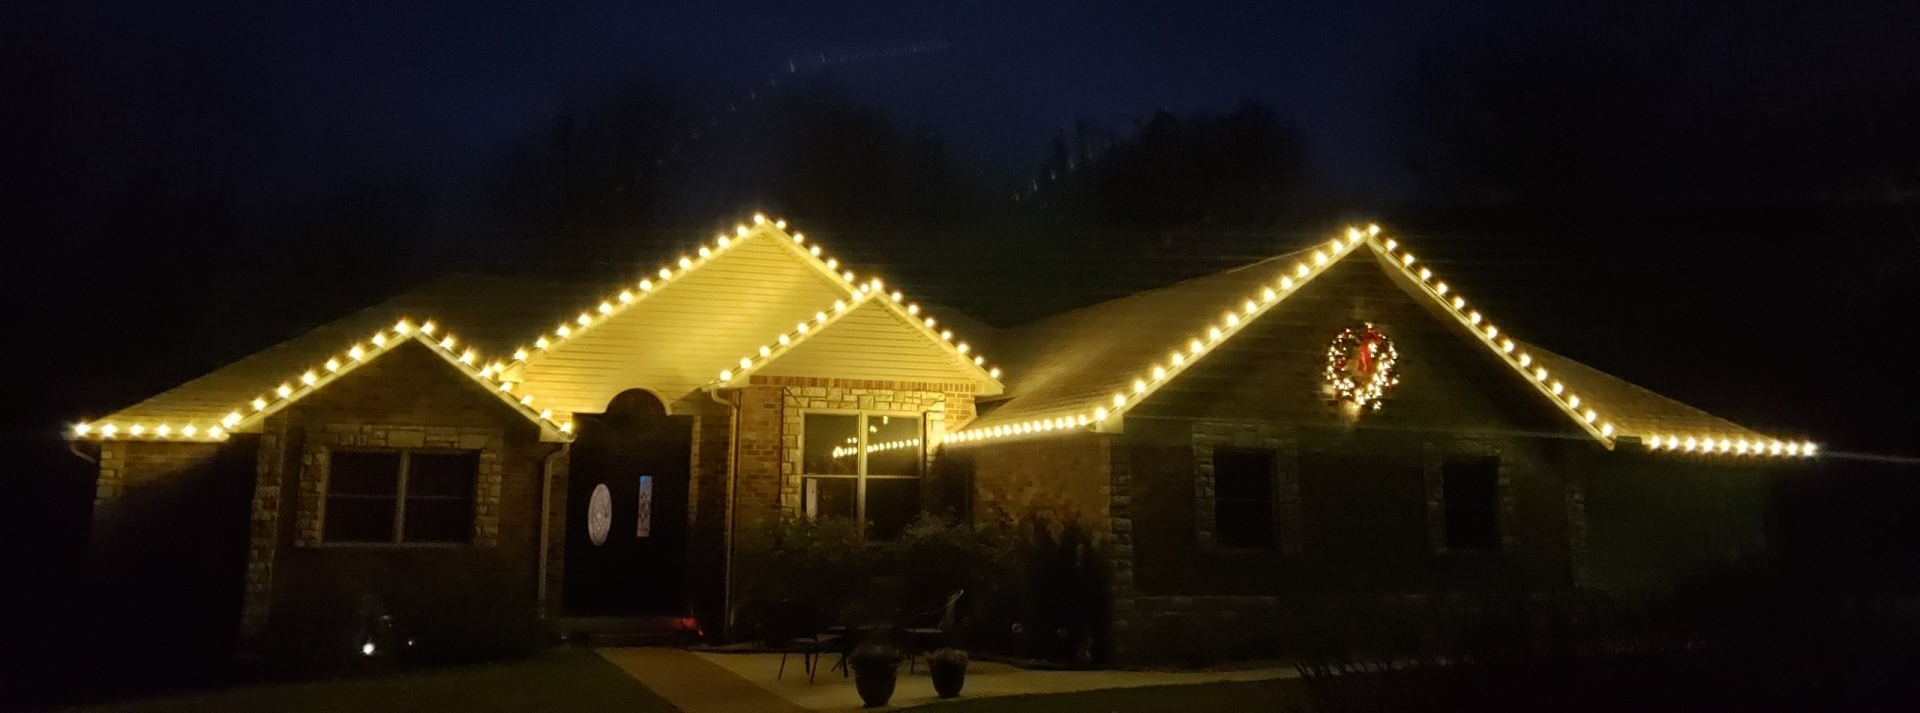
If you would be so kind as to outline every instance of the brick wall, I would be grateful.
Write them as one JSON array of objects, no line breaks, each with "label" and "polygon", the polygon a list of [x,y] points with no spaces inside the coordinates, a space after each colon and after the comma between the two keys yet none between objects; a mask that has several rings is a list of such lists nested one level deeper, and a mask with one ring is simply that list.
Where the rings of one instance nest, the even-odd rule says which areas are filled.
[{"label": "brick wall", "polygon": [[[559,445],[538,442],[539,430],[417,344],[387,354],[269,419],[262,441],[254,508],[254,544],[249,567],[247,628],[262,645],[284,654],[323,659],[353,650],[360,609],[370,599],[379,601],[423,640],[422,647],[482,651],[531,634],[538,614],[541,496],[545,460]],[[462,448],[480,451],[474,538],[460,545],[331,545],[320,541],[328,448],[346,446]],[[548,581],[558,582],[557,567],[551,568]]]},{"label": "brick wall", "polygon": [[230,453],[236,450],[252,451],[257,441],[253,438],[242,434],[224,443],[147,442],[139,441],[104,441],[100,446],[93,514],[96,537],[114,528],[129,497],[158,486],[164,487],[175,474],[210,464],[225,451]]},{"label": "brick wall", "polygon": [[733,452],[731,411],[718,403],[693,416],[692,442],[692,470],[689,497],[688,570],[689,600],[696,618],[710,631],[720,631],[725,618],[725,573],[730,516],[728,499]]},{"label": "brick wall", "polygon": [[86,597],[87,622],[64,622],[62,626],[118,634],[138,630],[142,635],[116,641],[111,651],[101,652],[102,666],[129,664],[163,677],[180,663],[218,661],[230,654],[239,631],[247,557],[248,502],[251,497],[257,437],[242,434],[222,443],[188,443],[109,440],[100,444],[94,515],[88,551],[92,571],[88,590],[70,592],[71,597]]},{"label": "brick wall", "polygon": [[973,462],[974,511],[977,518],[1005,516],[1022,518],[1035,513],[1057,520],[1076,517],[1096,532],[1105,533],[1114,502],[1108,463],[1111,435],[1081,433],[1050,438],[981,443],[962,450]]},{"label": "brick wall", "polygon": [[737,391],[739,407],[739,450],[735,494],[738,517],[750,517],[756,513],[799,510],[801,503],[801,431],[807,410],[863,410],[925,413],[928,442],[937,443],[946,432],[974,418],[974,403],[970,385],[812,378],[754,376],[748,386]]}]

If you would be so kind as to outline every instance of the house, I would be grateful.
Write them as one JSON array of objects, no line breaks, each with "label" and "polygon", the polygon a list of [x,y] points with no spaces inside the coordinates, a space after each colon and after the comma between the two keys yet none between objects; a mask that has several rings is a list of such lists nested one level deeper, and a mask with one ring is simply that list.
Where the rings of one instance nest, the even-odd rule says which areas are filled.
[{"label": "house", "polygon": [[594,296],[522,280],[447,277],[243,359],[123,410],[73,426],[76,450],[97,459],[96,549],[114,553],[170,526],[168,488],[213,481],[234,505],[205,545],[232,551],[231,563],[201,569],[230,579],[241,641],[265,651],[346,651],[375,646],[354,624],[371,602],[409,613],[421,639],[472,642],[556,622],[652,617],[715,630],[728,621],[731,536],[744,517],[781,511],[860,518],[871,537],[888,537],[921,509],[930,464],[937,453],[964,467],[974,511],[1075,517],[1100,535],[1108,563],[1113,656],[1134,659],[1158,635],[1285,637],[1302,612],[1330,601],[1399,604],[1479,594],[1543,594],[1662,587],[1696,561],[1762,546],[1768,484],[1818,455],[1815,443],[1751,431],[1510,336],[1394,239],[1370,227],[1264,261],[1001,331],[929,307],[836,259],[784,222],[757,217],[650,272]]}]

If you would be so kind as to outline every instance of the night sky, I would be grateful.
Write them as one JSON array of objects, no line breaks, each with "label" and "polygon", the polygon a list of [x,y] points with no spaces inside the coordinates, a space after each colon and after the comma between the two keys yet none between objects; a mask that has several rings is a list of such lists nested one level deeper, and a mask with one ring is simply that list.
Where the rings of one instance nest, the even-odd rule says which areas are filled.
[{"label": "night sky", "polygon": [[[1917,186],[1897,182],[1920,157],[1878,147],[1911,139],[1913,115],[1860,107],[1913,95],[1920,26],[1911,3],[1615,3],[1364,0],[1338,3],[1174,2],[384,3],[137,2],[15,3],[3,28],[9,231],[6,289],[15,333],[64,346],[25,353],[39,375],[8,422],[9,437],[39,442],[61,423],[138,399],[380,294],[337,295],[352,275],[312,283],[272,276],[328,245],[261,233],[253,293],[175,296],[166,285],[116,291],[108,276],[179,265],[187,284],[207,245],[188,250],[184,229],[149,237],[114,220],[110,206],[157,165],[184,195],[215,195],[257,212],[299,204],[353,181],[402,186],[429,196],[434,252],[399,244],[366,259],[457,263],[461,254],[472,181],[510,140],[549,120],[563,103],[644,79],[684,90],[691,113],[719,114],[769,83],[824,76],[915,132],[936,136],[980,184],[1011,190],[1035,175],[1053,135],[1083,116],[1123,130],[1156,110],[1191,111],[1257,100],[1299,124],[1316,182],[1339,196],[1340,216],[1372,219],[1426,240],[1432,254],[1543,343],[1710,409],[1768,424],[1865,430],[1832,436],[1886,452],[1902,440],[1888,422],[1910,420],[1911,376],[1863,397],[1863,410],[1832,406],[1822,320],[1841,311],[1850,330],[1910,321],[1913,301]],[[1602,48],[1676,80],[1687,111],[1737,117],[1714,133],[1732,135],[1794,109],[1832,104],[1821,125],[1770,134],[1769,150],[1842,134],[1868,148],[1838,168],[1862,177],[1839,195],[1869,209],[1857,223],[1826,224],[1831,201],[1768,234],[1703,232],[1704,216],[1582,232],[1593,216],[1570,212],[1560,222],[1511,222],[1497,209],[1460,210],[1408,174],[1396,101],[1434,61],[1487,45]],[[950,250],[931,255],[968,274],[983,273],[990,258]],[[923,258],[881,246],[865,255],[882,266]],[[1762,359],[1675,360],[1718,349]],[[1797,195],[1794,187],[1742,194],[1756,202]],[[740,206],[711,218],[718,223],[763,206]],[[1277,246],[1312,236],[1299,231],[1274,237]],[[1767,284],[1801,284],[1812,294],[1771,289]],[[1648,339],[1668,339],[1672,349],[1643,349]],[[1211,256],[1222,266],[1250,255]]]},{"label": "night sky", "polygon": [[[1002,326],[1319,242],[1351,222],[1379,221],[1516,336],[1757,430],[1823,442],[1822,474],[1878,462],[1902,488],[1878,491],[1835,477],[1834,536],[1867,562],[1920,579],[1910,497],[1920,465],[1920,382],[1911,357],[1920,291],[1920,2],[1422,0],[1087,2],[1000,1],[522,2],[14,0],[0,10],[0,327],[5,340],[7,406],[0,415],[0,584],[27,583],[0,651],[32,653],[72,637],[59,613],[80,607],[94,471],[60,438],[70,423],[116,410],[437,275],[517,258],[521,267],[574,271],[609,286],[759,209],[786,216],[862,271]],[[1266,107],[1306,156],[1258,179],[1298,169],[1300,180],[1209,188],[1252,201],[1147,227],[1084,207],[1127,202],[1074,204],[1074,176],[1044,188],[1054,138],[1089,120],[1117,145],[1146,146],[1159,117],[1190,129],[1248,102]],[[648,173],[664,196],[579,234],[514,232],[491,196],[516,147],[536,146],[573,111],[640,86],[667,98],[672,132],[701,134],[681,173]],[[913,207],[940,217],[905,221],[894,204],[861,213],[859,202],[914,172],[840,184],[765,181],[755,152],[775,145],[791,115],[763,109],[774,84],[841,98],[907,137],[937,147],[950,172]],[[1133,204],[1176,195],[1242,154],[1195,152],[1202,175],[1138,171]],[[43,669],[94,674],[92,650],[40,662]],[[1121,159],[1073,156],[1078,176],[1106,176]],[[807,200],[856,208],[831,218],[788,208]],[[826,166],[865,149],[858,133],[821,159]]]}]

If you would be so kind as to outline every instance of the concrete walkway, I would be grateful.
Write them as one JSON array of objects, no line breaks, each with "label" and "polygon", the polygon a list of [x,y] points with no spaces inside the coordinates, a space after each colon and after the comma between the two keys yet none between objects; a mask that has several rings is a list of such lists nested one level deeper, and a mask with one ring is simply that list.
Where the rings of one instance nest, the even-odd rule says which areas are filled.
[{"label": "concrete walkway", "polygon": [[[733,711],[860,711],[860,700],[851,680],[824,668],[810,684],[797,655],[790,657],[785,677],[775,680],[780,664],[779,654],[728,654],[662,649],[601,649],[601,654],[670,702],[690,713]],[[975,661],[969,667],[962,698],[973,698],[1086,691],[1102,689],[1276,679],[1297,676],[1292,668],[1269,668],[1223,671],[1046,671],[1028,670],[991,662]],[[911,675],[903,665],[891,707],[910,707],[937,701],[924,666]],[[834,658],[829,656],[823,666],[831,666]]]},{"label": "concrete walkway", "polygon": [[805,710],[692,653],[680,649],[658,648],[605,648],[597,650],[601,656],[682,711],[689,713],[797,713]]}]

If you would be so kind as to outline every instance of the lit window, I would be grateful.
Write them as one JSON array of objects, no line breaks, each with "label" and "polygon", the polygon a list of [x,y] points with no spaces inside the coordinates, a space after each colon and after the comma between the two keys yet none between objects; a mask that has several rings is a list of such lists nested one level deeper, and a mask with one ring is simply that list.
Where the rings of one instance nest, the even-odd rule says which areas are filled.
[{"label": "lit window", "polygon": [[865,523],[868,536],[877,539],[892,539],[921,511],[921,478],[926,460],[922,419],[916,415],[806,413],[803,434],[804,511],[815,517],[849,517]]},{"label": "lit window", "polygon": [[412,544],[417,543],[467,543],[471,538],[474,519],[474,488],[478,467],[478,453],[471,451],[334,450],[329,456],[322,529],[323,540],[330,543]]}]

